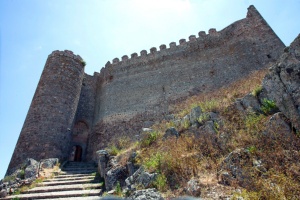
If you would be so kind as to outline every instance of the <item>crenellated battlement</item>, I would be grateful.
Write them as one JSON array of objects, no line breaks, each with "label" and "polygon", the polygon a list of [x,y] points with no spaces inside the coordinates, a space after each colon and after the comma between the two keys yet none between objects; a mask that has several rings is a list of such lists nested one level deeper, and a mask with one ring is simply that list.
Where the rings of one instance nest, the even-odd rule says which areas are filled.
[{"label": "crenellated battlement", "polygon": [[52,57],[63,56],[71,58],[79,62],[81,62],[84,60],[80,57],[82,56],[76,55],[71,51],[67,50],[62,51],[56,50],[52,52],[48,57]]},{"label": "crenellated battlement", "polygon": [[[194,35],[190,35],[187,40],[183,38],[179,40],[178,44],[174,42],[169,43],[169,47],[167,49],[167,45],[163,44],[159,46],[159,50],[155,47],[150,48],[149,51],[145,50],[141,50],[139,54],[135,52],[130,55],[130,57],[127,55],[122,56],[121,59],[117,58],[113,58],[112,62],[108,61],[105,66],[101,70],[102,74],[106,74],[105,71],[109,68],[110,73],[115,70],[123,68],[130,66],[133,67],[138,65],[143,64],[157,60],[166,59],[173,56],[186,52],[200,51],[218,46],[218,45],[222,45],[227,41],[233,38],[238,38],[244,30],[251,31],[249,24],[254,23],[261,22],[267,25],[267,28],[271,29],[254,6],[250,6],[247,13],[246,18],[238,21],[232,24],[220,31],[218,31],[214,28],[209,29],[207,33],[203,31],[198,32],[198,36]],[[248,24],[246,27],[245,24]],[[251,27],[255,28],[256,26]]]},{"label": "crenellated battlement", "polygon": [[159,50],[155,47],[150,48],[149,51],[145,50],[141,50],[139,54],[135,52],[130,55],[130,59],[128,55],[121,56],[121,59],[117,58],[113,58],[112,62],[108,61],[105,66],[105,67],[101,69],[101,73],[107,69],[112,68],[116,68],[114,69],[125,67],[130,65],[132,66],[137,65],[140,63],[150,62],[158,59],[165,58],[172,55],[185,51],[189,51],[189,52],[201,49],[205,47],[204,43],[208,43],[212,44],[220,39],[217,39],[223,34],[220,32],[218,32],[213,28],[209,30],[208,34],[204,31],[200,31],[197,38],[196,35],[190,35],[187,40],[183,38],[179,40],[179,43],[173,42],[169,43],[169,48],[167,48],[167,45],[163,44],[159,46]]}]

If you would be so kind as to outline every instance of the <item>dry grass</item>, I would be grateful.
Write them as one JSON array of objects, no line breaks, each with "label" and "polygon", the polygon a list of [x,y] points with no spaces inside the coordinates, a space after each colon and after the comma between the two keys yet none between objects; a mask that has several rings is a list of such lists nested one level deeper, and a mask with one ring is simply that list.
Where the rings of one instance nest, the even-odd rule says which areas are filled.
[{"label": "dry grass", "polygon": [[235,82],[229,85],[227,85],[217,90],[193,96],[178,104],[174,106],[173,111],[175,113],[180,117],[182,117],[188,113],[193,107],[200,106],[205,112],[210,111],[218,111],[222,110],[230,105],[236,98],[240,98],[251,92],[256,90],[261,84],[263,78],[266,74],[268,70],[264,69],[265,70],[258,70],[253,72],[246,77]]},{"label": "dry grass", "polygon": [[[171,137],[163,140],[161,136],[168,127],[175,126],[173,121],[164,121],[152,127],[157,135],[157,137],[144,136],[140,144],[122,154],[124,163],[132,150],[138,152],[137,163],[144,166],[151,172],[157,172],[160,178],[154,185],[168,197],[184,195],[183,189],[186,185],[187,181],[194,177],[198,178],[204,190],[211,188],[221,188],[220,190],[228,195],[224,188],[217,183],[217,173],[219,165],[226,155],[237,148],[247,148],[251,155],[262,160],[267,171],[266,173],[259,172],[250,166],[249,171],[252,182],[243,189],[241,193],[237,193],[232,197],[236,199],[241,195],[245,199],[298,199],[300,191],[300,166],[299,162],[300,158],[300,142],[299,137],[295,134],[291,134],[289,138],[284,135],[279,130],[266,133],[266,124],[270,117],[266,115],[251,113],[241,113],[231,107],[236,98],[240,98],[252,92],[256,95],[259,93],[261,81],[268,70],[261,70],[252,73],[248,77],[216,91],[191,97],[181,103],[174,106],[174,114],[178,117],[182,117],[190,112],[193,107],[198,106],[205,112],[213,111],[218,113],[222,117],[223,125],[218,128],[218,134],[212,134],[206,133],[196,128],[180,128],[181,134],[180,138]],[[233,188],[227,187],[230,192]]]}]

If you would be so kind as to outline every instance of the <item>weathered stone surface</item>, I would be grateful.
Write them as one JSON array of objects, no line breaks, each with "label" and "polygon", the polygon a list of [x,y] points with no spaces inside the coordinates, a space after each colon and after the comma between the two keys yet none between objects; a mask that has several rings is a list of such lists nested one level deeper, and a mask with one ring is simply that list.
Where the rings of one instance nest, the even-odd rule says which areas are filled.
[{"label": "weathered stone surface", "polygon": [[34,165],[30,165],[26,167],[25,172],[25,179],[35,178],[37,177],[38,169],[38,164]]},{"label": "weathered stone surface", "polygon": [[187,182],[187,185],[186,190],[188,195],[195,196],[200,196],[201,192],[201,188],[199,184],[199,181],[197,179],[193,178]]},{"label": "weathered stone surface", "polygon": [[133,193],[128,199],[131,200],[163,200],[162,196],[161,195],[156,189],[152,188],[148,189],[142,190],[138,190],[134,192]]},{"label": "weathered stone surface", "polygon": [[202,112],[200,106],[196,106],[198,107],[194,107],[191,111],[190,116],[190,120],[191,124],[194,124],[198,122],[198,120],[197,120],[200,116]]},{"label": "weathered stone surface", "polygon": [[7,172],[7,176],[17,169],[23,160],[29,157],[39,160],[49,158],[59,158],[63,159],[67,158],[71,149],[71,138],[68,129],[72,128],[79,100],[84,72],[84,68],[81,62],[83,60],[69,51],[56,51],[49,55],[34,96],[21,132]]},{"label": "weathered stone surface", "polygon": [[162,137],[167,138],[173,136],[175,136],[177,139],[180,135],[177,130],[173,127],[170,128],[168,128],[165,132],[164,136]]},{"label": "weathered stone surface", "polygon": [[290,119],[293,126],[298,130],[300,130],[300,60],[299,56],[300,48],[300,34],[291,44],[288,52],[284,52],[280,58],[275,65],[271,67],[268,76],[267,74],[263,81],[263,86],[266,90],[268,94],[268,98],[275,101],[278,108],[286,117]]},{"label": "weathered stone surface", "polygon": [[200,128],[204,128],[202,129],[207,133],[212,134],[216,134],[217,132],[216,133],[216,128],[214,122],[215,121],[210,121],[212,120],[205,122],[204,126]]},{"label": "weathered stone surface", "polygon": [[135,188],[137,187],[135,186],[142,186],[146,188],[156,179],[157,175],[156,173],[151,174],[145,171],[143,167],[140,167],[133,175],[129,177],[125,180],[127,187],[131,190]]},{"label": "weathered stone surface", "polygon": [[154,130],[150,128],[142,128],[142,131],[145,132],[152,132]]},{"label": "weathered stone surface", "polygon": [[293,133],[290,131],[292,131],[287,118],[280,112],[275,114],[269,119],[269,120],[266,125],[267,126],[266,131],[265,133],[269,136],[275,138],[273,139],[278,139],[283,138],[286,140],[290,140]]},{"label": "weathered stone surface", "polygon": [[260,111],[260,106],[259,102],[257,98],[251,94],[247,94],[247,95],[243,97],[241,101],[243,106],[245,107],[243,108],[249,112],[256,112]]},{"label": "weathered stone surface", "polygon": [[227,156],[222,162],[219,168],[218,173],[218,178],[220,182],[221,183],[227,185],[233,185],[237,184],[243,187],[247,188],[251,187],[252,181],[253,181],[251,177],[252,177],[251,172],[254,166],[257,170],[259,170],[265,172],[266,170],[263,166],[262,161],[257,159],[258,158],[253,157],[249,151],[245,149],[236,149]]},{"label": "weathered stone surface", "polygon": [[121,186],[124,186],[125,184],[125,179],[127,178],[127,174],[126,167],[124,166],[115,166],[107,171],[105,175],[105,184],[106,190],[111,190],[115,188],[118,182],[119,182]]},{"label": "weathered stone surface", "polygon": [[1,189],[0,194],[0,198],[6,197],[7,195],[7,191],[5,189]]},{"label": "weathered stone surface", "polygon": [[57,164],[59,163],[59,159],[57,158],[48,158],[50,159],[46,159],[42,160],[40,164],[41,168],[48,168],[46,169],[52,168]]}]

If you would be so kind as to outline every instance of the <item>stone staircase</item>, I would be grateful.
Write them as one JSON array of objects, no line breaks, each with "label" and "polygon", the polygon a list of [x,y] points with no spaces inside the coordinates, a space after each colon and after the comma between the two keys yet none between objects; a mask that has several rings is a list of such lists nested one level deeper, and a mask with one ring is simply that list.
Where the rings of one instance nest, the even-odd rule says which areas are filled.
[{"label": "stone staircase", "polygon": [[95,176],[97,169],[95,163],[73,162],[69,162],[63,166],[62,170],[59,175],[51,179],[49,179],[37,184],[37,187],[30,189],[18,195],[14,195],[8,196],[4,199],[58,199],[66,200],[71,199],[99,199],[101,191],[101,186],[99,177]]}]

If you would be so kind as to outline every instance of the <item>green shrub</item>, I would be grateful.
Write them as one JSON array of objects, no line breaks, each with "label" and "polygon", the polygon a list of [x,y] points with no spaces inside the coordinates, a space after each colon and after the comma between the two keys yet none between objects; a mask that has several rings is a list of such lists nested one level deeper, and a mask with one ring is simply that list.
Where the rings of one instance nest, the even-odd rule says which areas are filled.
[{"label": "green shrub", "polygon": [[184,119],[183,123],[180,125],[184,128],[182,129],[188,129],[190,126],[190,121],[188,119]]},{"label": "green shrub", "polygon": [[161,166],[161,162],[163,158],[161,157],[163,157],[161,153],[157,152],[156,154],[151,155],[151,157],[145,160],[144,165],[148,170],[153,171],[159,171],[159,170]]},{"label": "green shrub", "polygon": [[109,154],[113,156],[115,156],[119,154],[120,153],[120,149],[119,149],[114,145],[113,145],[109,147],[108,150]]},{"label": "green shrub", "polygon": [[140,143],[141,147],[147,147],[154,143],[158,138],[159,137],[159,133],[157,131],[153,131],[149,133],[144,133],[143,137]]},{"label": "green shrub", "polygon": [[276,109],[277,109],[276,103],[272,100],[267,100],[269,99],[264,98],[262,102],[261,111],[262,109],[263,113],[268,114],[272,111]]},{"label": "green shrub", "polygon": [[203,112],[216,112],[219,107],[220,107],[219,102],[215,99],[210,99],[212,100],[208,100],[204,102],[202,102],[199,104]]},{"label": "green shrub", "polygon": [[167,179],[163,174],[159,174],[153,183],[153,186],[157,189],[162,192],[166,190],[167,186]]},{"label": "green shrub", "polygon": [[20,173],[21,174],[19,174],[21,179],[25,179],[25,170],[23,168]]},{"label": "green shrub", "polygon": [[3,182],[7,182],[12,181],[16,179],[16,176],[12,175],[10,176],[8,176],[4,177]]},{"label": "green shrub", "polygon": [[256,146],[253,145],[247,148],[247,149],[249,153],[255,153],[257,150]]},{"label": "green shrub", "polygon": [[257,133],[259,130],[261,126],[260,127],[260,123],[264,117],[263,115],[257,115],[254,113],[250,113],[252,114],[247,115],[245,122],[246,129],[248,133]]},{"label": "green shrub", "polygon": [[207,113],[203,113],[198,117],[197,121],[201,124],[209,120],[210,117]]},{"label": "green shrub", "polygon": [[251,94],[256,97],[261,93],[262,89],[263,89],[261,85],[258,86],[253,90]]},{"label": "green shrub", "polygon": [[81,64],[84,66],[86,66],[86,61],[82,60],[81,59]]},{"label": "green shrub", "polygon": [[122,196],[122,189],[119,181],[117,181],[116,190],[115,188],[116,193],[118,196]]}]

